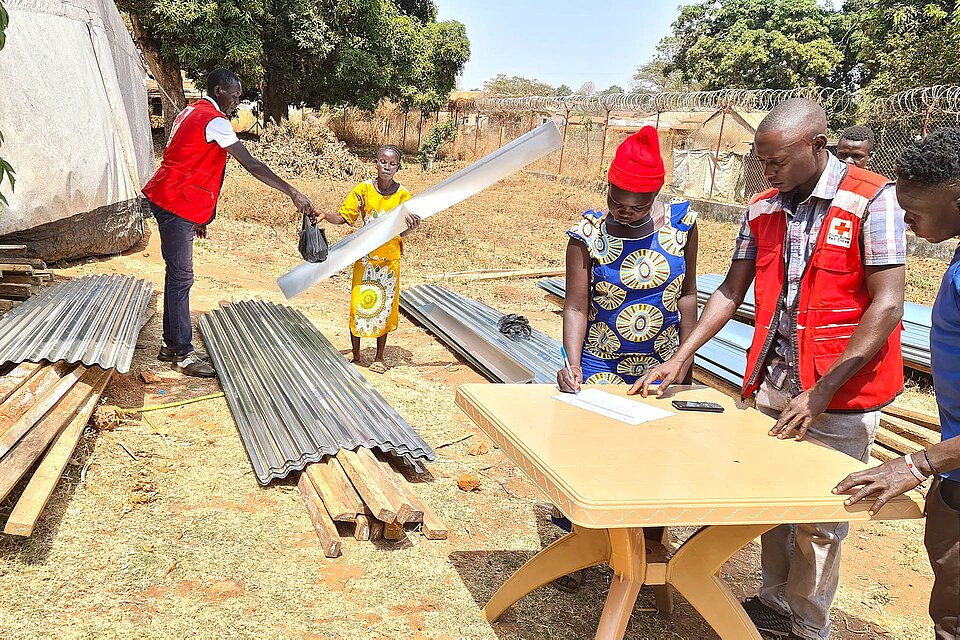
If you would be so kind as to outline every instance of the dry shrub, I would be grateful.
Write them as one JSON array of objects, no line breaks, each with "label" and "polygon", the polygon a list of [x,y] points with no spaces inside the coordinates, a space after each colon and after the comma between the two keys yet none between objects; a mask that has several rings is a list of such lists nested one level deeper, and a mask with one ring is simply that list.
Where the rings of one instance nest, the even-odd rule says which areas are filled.
[{"label": "dry shrub", "polygon": [[316,120],[309,120],[301,123],[286,121],[278,125],[268,125],[258,141],[252,141],[246,144],[253,155],[266,163],[270,167],[300,178],[313,178],[324,177],[340,180],[351,179],[361,181],[369,176],[369,168],[338,139],[333,132]]}]

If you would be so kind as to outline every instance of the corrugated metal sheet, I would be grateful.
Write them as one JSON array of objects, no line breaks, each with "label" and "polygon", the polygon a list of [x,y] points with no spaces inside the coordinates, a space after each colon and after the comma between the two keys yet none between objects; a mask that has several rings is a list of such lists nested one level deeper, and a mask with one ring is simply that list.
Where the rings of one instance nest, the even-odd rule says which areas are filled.
[{"label": "corrugated metal sheet", "polygon": [[433,460],[436,456],[432,449],[313,325],[302,313],[289,307],[261,301],[246,301],[223,306],[200,318],[199,328],[219,377],[226,399],[259,482],[265,485],[343,448],[352,449],[362,446],[403,457],[416,466],[416,460]]},{"label": "corrugated metal sheet", "polygon": [[119,275],[85,277],[54,284],[16,307],[0,319],[0,363],[15,362],[64,361],[116,370],[122,373],[129,371],[137,338],[146,318],[146,309],[153,291],[153,285],[143,280]]},{"label": "corrugated metal sheet", "polygon": [[433,304],[469,325],[479,337],[530,371],[536,383],[555,383],[556,373],[563,365],[560,342],[534,329],[530,339],[506,335],[500,332],[497,323],[505,314],[474,300],[465,297],[437,285],[421,285],[402,290],[400,306],[405,313],[432,332],[446,344],[461,355],[484,375],[495,382],[505,382],[490,370],[463,345],[444,332],[442,327],[430,321],[428,311]]}]

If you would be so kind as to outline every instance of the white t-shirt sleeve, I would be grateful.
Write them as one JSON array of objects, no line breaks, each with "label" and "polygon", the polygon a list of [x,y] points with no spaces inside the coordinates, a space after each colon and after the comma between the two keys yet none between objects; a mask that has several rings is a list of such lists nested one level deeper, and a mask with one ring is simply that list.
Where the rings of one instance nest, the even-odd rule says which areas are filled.
[{"label": "white t-shirt sleeve", "polygon": [[216,142],[222,148],[227,148],[238,141],[238,137],[234,131],[229,121],[224,117],[216,117],[207,124],[205,130],[205,137],[208,142]]}]

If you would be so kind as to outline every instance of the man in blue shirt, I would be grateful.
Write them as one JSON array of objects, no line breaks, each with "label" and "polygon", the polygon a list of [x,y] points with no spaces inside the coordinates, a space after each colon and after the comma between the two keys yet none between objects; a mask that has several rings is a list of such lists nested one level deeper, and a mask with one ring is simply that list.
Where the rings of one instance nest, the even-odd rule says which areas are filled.
[{"label": "man in blue shirt", "polygon": [[[927,449],[848,476],[835,488],[834,493],[852,493],[846,504],[852,504],[872,494],[878,494],[871,510],[872,514],[890,499],[918,486],[929,476],[935,476],[927,495],[925,543],[935,578],[929,606],[937,640],[960,640],[960,252],[959,248],[944,276],[932,313],[931,346],[931,365],[941,421],[942,442]],[[897,163],[897,197],[905,213],[904,220],[918,236],[936,244],[960,236],[960,129],[947,127],[906,148]]]}]

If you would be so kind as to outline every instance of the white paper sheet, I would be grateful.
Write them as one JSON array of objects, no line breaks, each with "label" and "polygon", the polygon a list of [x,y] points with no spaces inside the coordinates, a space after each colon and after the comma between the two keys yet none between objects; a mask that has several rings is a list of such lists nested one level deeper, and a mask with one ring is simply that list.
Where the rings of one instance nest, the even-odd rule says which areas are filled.
[{"label": "white paper sheet", "polygon": [[562,146],[562,137],[555,122],[549,121],[442,181],[354,232],[330,248],[327,259],[321,263],[302,263],[278,279],[278,285],[288,300],[347,267],[396,236],[406,229],[406,217],[409,212],[425,219],[466,199]]},{"label": "white paper sheet", "polygon": [[675,413],[596,389],[586,389],[577,394],[560,394],[552,398],[591,412],[632,425],[637,425],[675,415]]}]

